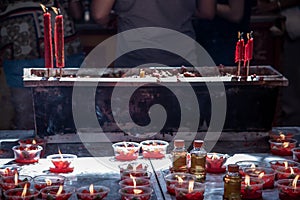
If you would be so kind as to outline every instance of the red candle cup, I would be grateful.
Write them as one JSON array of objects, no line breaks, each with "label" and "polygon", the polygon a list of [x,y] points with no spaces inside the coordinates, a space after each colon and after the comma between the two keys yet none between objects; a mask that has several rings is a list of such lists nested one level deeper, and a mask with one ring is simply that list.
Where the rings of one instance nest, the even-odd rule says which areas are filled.
[{"label": "red candle cup", "polygon": [[150,199],[153,192],[153,191],[154,190],[149,187],[140,186],[134,187],[129,186],[122,188],[119,191],[120,196],[121,194],[121,200],[148,200]]},{"label": "red candle cup", "polygon": [[191,180],[196,181],[196,176],[186,173],[172,173],[167,175],[163,178],[165,178],[167,190],[169,194],[174,195],[175,195],[175,186],[178,182],[178,181],[182,179],[184,181],[189,181]]},{"label": "red candle cup", "polygon": [[41,146],[33,145],[16,145],[18,146],[14,146],[12,149],[14,153],[15,162],[25,164],[30,164],[35,163],[39,161],[41,152],[43,148]]},{"label": "red candle cup", "polygon": [[272,131],[268,133],[270,134],[269,135],[270,139],[279,140],[277,141],[288,139],[293,139],[294,135],[295,134],[290,133],[286,133],[281,131]]},{"label": "red candle cup", "polygon": [[187,182],[177,183],[175,185],[175,192],[176,200],[202,200],[204,199],[205,185],[205,184],[197,182],[191,181]]},{"label": "red candle cup", "polygon": [[149,179],[144,178],[140,178],[138,177],[136,178],[128,178],[124,179],[119,182],[120,187],[123,188],[127,186],[134,186],[134,180],[136,185],[136,186],[140,186],[151,187],[151,183]]},{"label": "red candle cup", "polygon": [[148,164],[144,163],[135,162],[131,162],[129,163],[125,163],[121,164],[118,166],[120,170],[120,174],[121,174],[125,171],[139,170],[140,171],[147,171],[148,167]]},{"label": "red candle cup", "polygon": [[36,190],[23,188],[14,188],[16,189],[11,189],[4,192],[4,196],[6,200],[30,200],[37,199],[39,194],[40,193]]},{"label": "red candle cup", "polygon": [[108,194],[110,191],[110,189],[104,186],[96,185],[89,185],[91,186],[86,186],[78,188],[76,191],[76,193],[78,200],[101,200],[105,198]]},{"label": "red candle cup", "polygon": [[293,160],[297,162],[300,162],[300,147],[296,147],[298,148],[293,148],[292,150],[293,156]]},{"label": "red candle cup", "polygon": [[151,172],[142,170],[141,171],[139,170],[130,170],[132,171],[128,170],[130,171],[124,171],[121,175],[121,180],[127,179],[132,177],[130,176],[136,177],[134,178],[140,177],[138,178],[143,178],[150,179],[152,174]]},{"label": "red candle cup", "polygon": [[241,198],[244,200],[261,200],[262,198],[262,193],[264,181],[263,180],[251,177],[250,177],[247,175],[246,175],[241,184]]},{"label": "red candle cup", "polygon": [[65,178],[64,176],[58,175],[40,175],[33,178],[33,182],[35,189],[40,190],[46,187],[51,186],[59,186],[64,184]]},{"label": "red candle cup", "polygon": [[17,174],[13,176],[4,177],[0,180],[0,184],[2,188],[3,191],[6,191],[10,189],[19,188],[24,188],[24,187],[26,184],[28,189],[30,186],[30,182],[32,181],[32,177],[24,175],[19,175]]},{"label": "red candle cup", "polygon": [[269,140],[271,151],[272,154],[282,156],[292,156],[292,149],[296,147],[297,140],[293,139],[277,140],[272,139],[270,140]]},{"label": "red candle cup", "polygon": [[224,165],[227,159],[227,156],[223,154],[215,153],[208,153],[206,157],[206,172],[211,173],[222,173],[226,172],[226,166]]},{"label": "red candle cup", "polygon": [[274,170],[279,169],[286,169],[290,167],[298,167],[299,169],[300,165],[300,164],[296,162],[289,160],[273,160],[269,162],[269,163],[272,169],[273,168]]},{"label": "red candle cup", "polygon": [[271,168],[258,167],[256,168],[245,168],[244,170],[245,174],[249,175],[250,177],[259,178],[257,179],[262,179],[264,181],[263,188],[264,189],[272,189],[274,188],[275,176],[275,171]]},{"label": "red candle cup", "polygon": [[119,161],[129,161],[136,160],[138,157],[140,148],[140,144],[139,143],[131,142],[119,142],[112,145],[113,149],[114,149],[115,159]]},{"label": "red candle cup", "polygon": [[239,172],[241,176],[245,176],[244,169],[247,168],[252,168],[261,167],[264,165],[261,162],[257,161],[246,160],[244,161],[239,161],[235,163],[239,166]]},{"label": "red candle cup", "polygon": [[47,160],[48,159],[53,163],[54,167],[51,167],[50,170],[51,172],[56,173],[66,173],[73,172],[74,168],[75,167],[71,166],[73,160],[77,158],[77,156],[72,154],[55,154],[47,156]]},{"label": "red candle cup", "polygon": [[148,140],[141,142],[141,143],[143,158],[154,159],[161,159],[165,157],[169,143],[161,140]]},{"label": "red candle cup", "polygon": [[61,186],[50,186],[43,188],[40,192],[42,199],[62,200],[68,200],[72,195],[75,191],[75,188],[70,186],[65,186],[59,185]]},{"label": "red candle cup", "polygon": [[298,175],[300,175],[300,168],[296,167],[290,167],[288,168],[278,168],[274,171],[276,171],[276,176],[278,180],[283,179],[292,179],[296,177]]},{"label": "red candle cup", "polygon": [[2,165],[4,166],[0,166],[0,177],[14,176],[14,175],[19,173],[19,171],[20,167],[15,165]]},{"label": "red candle cup", "polygon": [[295,180],[291,179],[283,179],[277,181],[277,185],[279,192],[279,196],[280,200],[299,200],[300,198],[300,180],[293,181]]},{"label": "red candle cup", "polygon": [[47,141],[45,139],[39,138],[29,138],[20,140],[19,141],[18,143],[22,146],[31,145],[35,145],[40,146],[44,149],[41,152],[40,157],[43,157],[45,152],[46,146]]}]

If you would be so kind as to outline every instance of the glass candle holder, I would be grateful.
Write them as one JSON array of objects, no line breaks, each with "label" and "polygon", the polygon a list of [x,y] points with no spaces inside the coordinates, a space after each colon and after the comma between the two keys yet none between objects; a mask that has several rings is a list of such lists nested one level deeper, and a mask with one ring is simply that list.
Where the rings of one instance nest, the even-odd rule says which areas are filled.
[{"label": "glass candle holder", "polygon": [[134,187],[128,186],[123,188],[122,187],[119,191],[120,196],[121,194],[121,200],[148,200],[150,199],[153,192],[153,189],[149,187],[140,186]]},{"label": "glass candle holder", "polygon": [[300,169],[297,167],[289,167],[287,168],[278,168],[274,171],[276,171],[276,176],[278,180],[283,179],[292,179],[296,177],[298,175],[300,175]]},{"label": "glass candle holder", "polygon": [[43,157],[44,156],[46,147],[47,141],[46,139],[38,138],[29,138],[25,139],[22,139],[17,142],[22,146],[31,145],[35,145],[40,146],[44,149],[42,149],[40,157]]},{"label": "glass candle holder", "polygon": [[72,154],[55,154],[47,156],[47,159],[51,161],[54,166],[55,167],[50,167],[50,171],[54,173],[66,173],[73,172],[74,168],[71,164],[72,164],[73,160],[77,158],[77,156]]},{"label": "glass candle holder", "polygon": [[142,170],[126,170],[128,171],[124,171],[121,175],[121,180],[127,179],[131,177],[132,176],[136,178],[141,178],[150,179],[152,174],[151,172]]},{"label": "glass candle holder", "polygon": [[293,160],[297,162],[300,162],[300,147],[297,147],[292,149],[293,156]]},{"label": "glass candle holder", "polygon": [[33,200],[38,198],[39,192],[39,191],[32,189],[28,189],[24,190],[24,188],[13,188],[15,189],[10,189],[4,192],[4,196],[6,200]]},{"label": "glass candle holder", "polygon": [[161,159],[165,157],[169,143],[165,141],[159,140],[148,140],[141,142],[141,145],[143,158],[154,159]]},{"label": "glass candle holder", "polygon": [[183,180],[184,181],[189,181],[191,180],[196,181],[196,176],[186,173],[170,173],[164,177],[165,179],[167,190],[169,194],[174,195],[175,195],[175,186],[177,182],[178,184],[179,178]]},{"label": "glass candle holder", "polygon": [[55,186],[64,185],[65,179],[67,179],[63,176],[59,175],[38,175],[40,176],[36,176],[33,178],[33,182],[35,189],[40,190],[46,187],[51,186]]},{"label": "glass candle holder", "polygon": [[296,162],[289,160],[273,160],[269,162],[270,165],[274,170],[282,168],[283,169],[285,169],[291,167],[300,167],[300,164]]},{"label": "glass candle holder", "polygon": [[294,135],[295,134],[291,133],[280,131],[270,131],[269,134],[270,139],[278,140],[293,139]]},{"label": "glass candle holder", "polygon": [[193,200],[197,199],[198,200],[202,200],[204,199],[205,185],[204,183],[194,182],[188,182],[184,181],[184,182],[175,184],[175,194],[176,200]]},{"label": "glass candle holder", "polygon": [[62,186],[49,186],[44,188],[40,190],[40,193],[42,197],[42,199],[46,199],[61,200],[67,200],[71,197],[74,192],[75,194],[75,188],[70,186],[64,186],[60,185]]},{"label": "glass candle holder", "polygon": [[24,188],[24,187],[26,184],[28,189],[29,188],[32,180],[32,178],[31,176],[23,175],[13,175],[15,176],[10,176],[4,177],[0,180],[0,184],[2,188],[3,191],[10,190],[8,189],[20,188]]},{"label": "glass candle holder", "polygon": [[14,176],[14,175],[19,173],[20,167],[16,165],[3,165],[1,166],[0,167],[0,177],[13,176]]},{"label": "glass candle holder", "polygon": [[43,148],[41,146],[33,145],[17,145],[12,148],[14,155],[15,162],[25,164],[30,164],[35,163],[39,161],[41,152]]},{"label": "glass candle holder", "polygon": [[130,161],[135,160],[137,159],[139,155],[140,145],[139,143],[131,142],[119,142],[112,145],[114,151],[115,159],[121,161]]},{"label": "glass candle holder", "polygon": [[136,186],[140,186],[151,187],[151,183],[149,179],[143,178],[141,178],[137,177],[136,179],[135,177],[133,181],[133,178],[127,178],[120,181],[119,184],[121,188],[128,186],[134,186],[134,180],[136,184]]},{"label": "glass candle holder", "polygon": [[208,153],[206,157],[206,172],[211,173],[222,173],[226,172],[226,166],[224,165],[228,157],[227,155],[218,153]]},{"label": "glass candle holder", "polygon": [[239,167],[239,172],[241,176],[245,176],[244,169],[247,168],[251,168],[262,167],[263,165],[262,163],[258,161],[245,160],[243,161],[239,161],[234,164],[237,164]]},{"label": "glass candle holder", "polygon": [[77,189],[76,188],[76,193],[78,200],[101,200],[105,198],[108,194],[110,191],[110,189],[104,186],[98,185],[91,185],[89,186],[84,186]]},{"label": "glass candle holder", "polygon": [[293,139],[277,140],[272,139],[270,140],[269,140],[271,152],[272,154],[282,156],[292,156],[292,149],[296,147],[297,141],[298,140]]},{"label": "glass candle holder", "polygon": [[275,178],[276,173],[274,172],[276,171],[271,168],[262,167],[259,167],[255,168],[245,168],[244,170],[245,174],[249,175],[251,177],[262,179],[264,181],[263,188],[264,189],[272,189],[274,188]]},{"label": "glass candle holder", "polygon": [[137,170],[142,171],[147,171],[148,167],[148,164],[144,163],[136,162],[128,162],[130,163],[125,163],[121,164],[118,166],[120,170],[120,174],[121,174],[125,171],[133,171]]},{"label": "glass candle holder", "polygon": [[248,176],[249,178],[249,182],[247,181],[247,175],[246,175],[241,184],[241,198],[244,200],[258,200],[262,199],[262,194],[264,181],[263,180],[251,177]]},{"label": "glass candle holder", "polygon": [[277,181],[277,187],[279,191],[279,196],[280,200],[299,200],[300,194],[300,180],[296,181],[293,181],[293,179],[282,179]]}]

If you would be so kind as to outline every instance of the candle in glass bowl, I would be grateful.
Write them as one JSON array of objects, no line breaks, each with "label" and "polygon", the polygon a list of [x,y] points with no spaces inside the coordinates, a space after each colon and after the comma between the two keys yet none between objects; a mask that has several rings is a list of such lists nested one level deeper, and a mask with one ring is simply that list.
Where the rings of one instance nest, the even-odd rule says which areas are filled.
[{"label": "candle in glass bowl", "polygon": [[140,144],[139,143],[131,142],[119,142],[112,145],[113,149],[114,149],[115,159],[121,161],[129,161],[136,160],[138,157],[140,148]]},{"label": "candle in glass bowl", "polygon": [[28,145],[17,145],[12,148],[12,149],[14,153],[15,162],[25,164],[30,164],[35,163],[39,161],[41,152],[43,148],[40,146],[30,144]]},{"label": "candle in glass bowl", "polygon": [[206,172],[211,173],[222,173],[226,172],[226,166],[224,165],[227,159],[227,156],[223,154],[215,153],[208,153],[206,157]]},{"label": "candle in glass bowl", "polygon": [[196,176],[192,175],[193,174],[183,173],[170,173],[163,178],[165,178],[166,186],[168,193],[172,195],[175,195],[175,186],[178,182],[189,181],[191,180],[196,181]]},{"label": "candle in glass bowl", "polygon": [[170,143],[160,140],[148,140],[141,142],[141,146],[142,150],[143,158],[158,159],[164,158],[166,154],[167,148],[169,144]]},{"label": "candle in glass bowl", "polygon": [[70,186],[65,186],[61,185],[59,186],[49,186],[42,189],[41,189],[40,193],[42,197],[42,199],[46,199],[61,200],[66,200],[70,198],[75,191],[75,188]]},{"label": "candle in glass bowl", "polygon": [[18,188],[10,189],[4,192],[4,196],[6,200],[30,200],[37,199],[39,194],[40,193],[36,190],[32,189],[28,189],[27,183],[24,187],[25,188]]},{"label": "candle in glass bowl", "polygon": [[76,192],[78,200],[101,200],[105,198],[108,194],[110,191],[110,189],[104,186],[99,185],[95,185],[95,187],[92,183],[90,186],[84,186],[77,189],[76,188]]},{"label": "candle in glass bowl", "polygon": [[278,140],[293,139],[294,135],[293,133],[287,133],[280,131],[275,132],[277,131],[272,131],[270,132],[269,133],[270,139]]},{"label": "candle in glass bowl", "polygon": [[272,168],[260,167],[258,167],[254,168],[245,168],[243,172],[251,177],[253,177],[261,179],[264,181],[263,188],[264,189],[272,189],[274,188],[275,176],[276,173],[275,172]]},{"label": "candle in glass bowl", "polygon": [[24,188],[24,187],[26,184],[28,188],[30,187],[30,183],[33,177],[25,175],[21,175],[15,174],[14,176],[10,176],[4,177],[0,180],[0,184],[2,188],[3,191],[10,190],[8,189],[20,188]]},{"label": "candle in glass bowl", "polygon": [[262,193],[264,181],[260,179],[254,178],[247,175],[246,174],[241,184],[241,198],[244,200],[262,200]]},{"label": "candle in glass bowl", "polygon": [[120,187],[122,188],[128,186],[134,186],[134,185],[138,186],[142,186],[151,187],[151,183],[150,180],[142,177],[135,177],[131,175],[131,177],[129,178],[124,179],[119,182]]},{"label": "candle in glass bowl", "polygon": [[300,168],[296,167],[289,167],[287,168],[278,168],[274,171],[276,171],[276,176],[278,180],[281,179],[292,179],[296,177],[298,175],[300,175]]},{"label": "candle in glass bowl", "polygon": [[272,139],[270,140],[269,140],[271,152],[272,154],[282,156],[292,156],[292,149],[296,147],[297,140],[293,139],[277,140]]},{"label": "candle in glass bowl", "polygon": [[45,152],[46,146],[47,141],[45,139],[39,138],[26,138],[28,139],[23,139],[18,141],[18,142],[21,146],[32,145],[40,146],[44,149],[41,152],[40,158],[41,157],[43,157]]},{"label": "candle in glass bowl", "polygon": [[245,160],[243,161],[239,161],[235,163],[239,166],[239,172],[241,176],[245,176],[244,169],[247,168],[253,168],[263,166],[263,164],[262,163],[258,161]]},{"label": "candle in glass bowl", "polygon": [[77,156],[72,154],[62,154],[59,150],[59,154],[55,154],[47,156],[47,160],[48,159],[53,163],[54,167],[50,167],[50,171],[54,173],[66,173],[73,172],[74,168],[74,167],[71,166],[73,160],[77,158]]},{"label": "candle in glass bowl", "polygon": [[121,180],[127,179],[131,177],[131,176],[136,177],[144,178],[146,179],[150,179],[152,174],[151,172],[142,170],[126,170],[128,171],[124,171],[121,175]]},{"label": "candle in glass bowl", "polygon": [[33,182],[35,189],[40,190],[48,186],[56,186],[63,185],[65,180],[65,177],[60,175],[38,175],[33,178]]},{"label": "candle in glass bowl", "polygon": [[18,174],[20,167],[15,165],[4,165],[0,166],[0,177],[15,176],[13,175]]},{"label": "candle in glass bowl", "polygon": [[297,176],[293,179],[282,179],[277,181],[277,185],[279,192],[279,196],[280,200],[299,200],[300,198],[300,183],[299,176]]},{"label": "candle in glass bowl", "polygon": [[191,181],[186,181],[182,183],[179,183],[175,184],[175,192],[176,200],[203,200],[204,198],[205,185],[204,183],[194,182],[194,180],[189,180]]},{"label": "candle in glass bowl", "polygon": [[288,169],[286,168],[293,167],[298,167],[299,169],[300,165],[300,164],[296,162],[289,160],[273,160],[269,162],[269,163],[272,169],[273,168],[275,170],[279,168]]},{"label": "candle in glass bowl", "polygon": [[125,163],[118,165],[118,166],[120,170],[120,174],[121,174],[125,171],[133,171],[137,170],[142,171],[147,171],[148,167],[148,164],[139,162],[128,162],[130,163]]},{"label": "candle in glass bowl", "polygon": [[129,186],[122,188],[119,191],[120,196],[121,194],[121,200],[148,200],[150,199],[153,192],[153,189],[149,187],[139,186]]},{"label": "candle in glass bowl", "polygon": [[292,149],[293,156],[293,160],[297,162],[300,162],[300,147],[297,147]]}]

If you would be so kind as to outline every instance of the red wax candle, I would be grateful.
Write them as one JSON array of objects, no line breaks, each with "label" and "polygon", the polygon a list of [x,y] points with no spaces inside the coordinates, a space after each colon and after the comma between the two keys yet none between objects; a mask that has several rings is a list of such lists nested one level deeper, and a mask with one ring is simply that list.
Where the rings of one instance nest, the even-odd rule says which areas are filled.
[{"label": "red wax candle", "polygon": [[47,160],[48,159],[53,163],[54,167],[55,168],[51,167],[50,170],[51,172],[56,173],[66,173],[73,172],[74,168],[75,167],[71,167],[71,164],[74,159],[78,157],[77,156],[72,154],[53,154],[55,155],[51,155],[47,156]]},{"label": "red wax candle", "polygon": [[262,179],[264,181],[263,188],[264,189],[272,189],[274,188],[275,176],[276,173],[275,172],[272,168],[258,167],[256,168],[245,168],[244,170],[245,174],[249,175],[251,177]]},{"label": "red wax candle", "polygon": [[112,146],[114,150],[116,160],[123,161],[127,161],[136,160],[138,157],[140,146],[140,144],[139,143],[131,142],[119,142],[112,145]]},{"label": "red wax candle", "polygon": [[175,192],[176,200],[203,200],[204,198],[205,184],[197,182],[191,181],[188,182],[178,183],[175,185]]},{"label": "red wax candle", "polygon": [[75,188],[70,186],[65,186],[59,185],[61,186],[50,186],[43,188],[40,192],[43,200],[44,199],[48,199],[63,200],[68,200],[72,195],[75,191]]},{"label": "red wax candle", "polygon": [[247,168],[253,168],[257,167],[262,166],[262,165],[263,164],[258,161],[245,160],[243,161],[239,161],[235,163],[239,166],[239,172],[241,176],[245,176],[244,169]]},{"label": "red wax candle", "polygon": [[65,180],[65,178],[64,176],[56,175],[40,175],[35,177],[34,176],[33,181],[35,189],[40,190],[48,186],[56,186],[63,185]]},{"label": "red wax candle", "polygon": [[271,151],[272,154],[282,156],[292,156],[292,149],[296,147],[297,140],[293,139],[286,139],[281,141],[270,139],[272,140],[269,140]]},{"label": "red wax candle", "polygon": [[17,163],[30,164],[35,163],[39,161],[41,152],[43,148],[41,146],[33,145],[17,145],[12,148],[14,153],[15,160]]},{"label": "red wax candle", "polygon": [[134,180],[137,187],[138,186],[143,186],[150,187],[151,185],[150,180],[145,178],[134,177],[132,178],[127,178],[123,180],[120,181],[119,184],[121,188],[128,186],[134,186]]},{"label": "red wax candle", "polygon": [[127,186],[128,187],[121,188],[119,191],[119,192],[121,195],[121,200],[149,200],[153,191],[150,187],[138,186],[137,187]]},{"label": "red wax candle", "polygon": [[206,157],[206,171],[209,173],[224,173],[226,170],[226,166],[224,166],[224,162],[225,163],[227,159],[225,155],[221,154],[213,153],[208,153]]},{"label": "red wax candle", "polygon": [[292,179],[286,179],[278,180],[277,182],[277,186],[279,190],[279,196],[280,200],[299,200],[300,198],[300,182],[299,180],[295,178],[294,180]]},{"label": "red wax candle", "polygon": [[121,180],[123,180],[129,178],[130,178],[130,176],[136,177],[140,177],[148,179],[152,178],[151,177],[152,173],[147,171],[141,170],[130,170],[128,171],[124,171],[121,175]]},{"label": "red wax candle", "polygon": [[45,67],[48,68],[53,68],[53,58],[52,41],[52,32],[51,19],[51,15],[43,5],[44,15],[43,14],[44,23],[44,49]]},{"label": "red wax candle", "polygon": [[30,200],[37,199],[39,192],[35,190],[23,188],[14,188],[16,189],[11,189],[4,192],[4,196],[6,200]]},{"label": "red wax candle", "polygon": [[172,195],[175,195],[175,186],[178,182],[178,181],[182,179],[182,181],[189,181],[191,180],[196,181],[196,176],[186,173],[172,173],[165,176],[166,186],[168,193]]},{"label": "red wax candle", "polygon": [[[55,49],[56,67],[61,68],[62,68],[65,66],[64,59],[64,34],[63,19],[63,15],[60,14],[55,17],[54,40],[55,48]],[[59,13],[59,10],[58,11]]]},{"label": "red wax candle", "polygon": [[247,174],[241,184],[241,196],[243,200],[258,200],[262,199],[263,181],[259,179],[253,178],[252,177],[250,178]]},{"label": "red wax candle", "polygon": [[12,165],[2,165],[4,166],[0,166],[0,177],[15,176],[13,175],[18,174],[18,171],[20,167]]},{"label": "red wax candle", "polygon": [[286,133],[279,131],[281,132],[277,132],[271,131],[269,134],[269,135],[271,139],[280,140],[278,141],[288,139],[293,139],[294,135],[295,134],[290,133]]},{"label": "red wax candle", "polygon": [[166,153],[167,147],[169,144],[170,143],[160,140],[147,140],[142,142],[141,142],[143,153],[142,153],[144,158],[156,159],[160,159],[165,157]]},{"label": "red wax candle", "polygon": [[297,167],[289,167],[287,168],[278,168],[275,170],[277,175],[276,175],[278,180],[281,179],[292,179],[296,177],[296,175],[300,175],[300,169]]},{"label": "red wax candle", "polygon": [[41,152],[40,158],[41,157],[43,157],[45,152],[46,146],[47,141],[45,139],[39,138],[26,138],[28,139],[19,140],[19,142],[18,142],[21,146],[28,145],[34,145],[38,146],[38,145],[42,147],[44,149]]},{"label": "red wax candle", "polygon": [[273,170],[280,169],[286,169],[292,167],[300,167],[300,164],[296,162],[289,160],[273,160],[269,162],[271,166],[271,168],[275,169]]},{"label": "red wax candle", "polygon": [[96,185],[91,184],[90,186],[86,186],[79,188],[76,190],[77,198],[80,200],[101,200],[105,198],[108,194],[109,193],[110,189],[104,186]]},{"label": "red wax candle", "polygon": [[0,181],[0,185],[1,185],[3,191],[10,190],[8,189],[20,188],[24,188],[24,187],[26,184],[28,189],[30,187],[30,183],[32,179],[32,177],[24,175],[19,175],[15,174],[17,175],[7,177],[3,177]]}]

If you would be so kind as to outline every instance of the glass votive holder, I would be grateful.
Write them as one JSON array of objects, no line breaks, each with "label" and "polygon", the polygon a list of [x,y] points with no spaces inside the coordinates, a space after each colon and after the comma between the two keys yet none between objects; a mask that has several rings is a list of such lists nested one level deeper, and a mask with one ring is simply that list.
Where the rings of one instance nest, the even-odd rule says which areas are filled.
[{"label": "glass votive holder", "polygon": [[271,168],[261,167],[257,167],[255,168],[244,168],[244,173],[250,176],[256,178],[264,180],[263,189],[272,189],[274,188],[275,178],[275,174],[276,176],[275,170]]},{"label": "glass votive holder", "polygon": [[58,186],[48,186],[40,190],[40,194],[42,199],[46,199],[61,200],[67,200],[71,197],[74,192],[75,194],[75,188],[71,186],[65,186],[62,185]]},{"label": "glass votive holder", "polygon": [[4,177],[0,179],[0,184],[2,188],[3,191],[10,190],[8,189],[20,188],[24,188],[24,187],[26,184],[28,189],[29,188],[31,184],[32,178],[33,177],[25,175],[21,175],[15,174],[17,175]]},{"label": "glass votive holder", "polygon": [[176,200],[193,200],[197,199],[198,200],[204,200],[205,184],[203,183],[191,181],[187,182],[188,181],[183,181],[185,182],[179,183],[179,182],[175,184],[175,194]]},{"label": "glass votive holder", "polygon": [[130,163],[125,163],[118,165],[118,166],[120,170],[120,174],[121,174],[125,171],[133,171],[137,170],[142,171],[147,171],[148,167],[148,164],[139,162],[128,162]]},{"label": "glass votive holder", "polygon": [[99,185],[91,185],[89,186],[84,186],[77,189],[76,190],[77,199],[80,200],[101,200],[105,198],[107,196],[110,191],[111,190],[107,187]]},{"label": "glass votive holder", "polygon": [[153,189],[149,187],[140,186],[134,187],[128,186],[123,188],[122,187],[119,191],[120,196],[121,194],[121,200],[148,200],[150,199],[153,192]]},{"label": "glass votive holder", "polygon": [[297,141],[298,140],[293,139],[277,140],[272,139],[270,140],[269,140],[271,152],[272,154],[282,156],[292,156],[292,149],[296,147]]},{"label": "glass votive holder", "polygon": [[292,149],[293,156],[293,160],[297,162],[300,162],[300,147],[297,147]]},{"label": "glass votive holder", "polygon": [[0,167],[0,177],[13,176],[14,176],[14,175],[19,173],[20,167],[16,165],[3,165],[1,166]]},{"label": "glass votive holder", "polygon": [[10,189],[4,192],[4,194],[5,200],[33,200],[38,198],[39,193],[40,192],[34,189],[18,188],[13,188],[15,189]]},{"label": "glass votive holder", "polygon": [[128,186],[134,186],[134,180],[136,185],[136,186],[140,186],[151,187],[151,183],[149,179],[137,177],[138,178],[132,177],[134,178],[127,178],[120,181],[119,184],[121,188]]},{"label": "glass votive holder", "polygon": [[287,132],[279,131],[270,131],[269,134],[270,139],[278,140],[293,139],[294,135],[295,134]]},{"label": "glass votive holder", "polygon": [[282,179],[277,181],[277,186],[279,193],[279,199],[282,200],[299,200],[300,198],[300,180],[295,181],[292,179]]},{"label": "glass votive holder", "polygon": [[206,160],[206,172],[211,173],[222,173],[226,172],[226,166],[224,165],[228,157],[227,155],[218,153],[207,153]]},{"label": "glass votive holder", "polygon": [[35,176],[33,179],[34,188],[38,190],[40,190],[48,186],[55,186],[64,185],[65,179],[67,179],[63,176],[59,175],[38,175],[39,176]]},{"label": "glass votive holder", "polygon": [[300,168],[296,167],[289,167],[287,168],[278,168],[274,171],[276,171],[276,176],[277,180],[284,179],[292,179],[296,177],[298,175],[300,175]]},{"label": "glass votive holder", "polygon": [[239,172],[241,176],[245,176],[244,169],[247,168],[252,168],[261,167],[264,165],[261,162],[257,161],[247,160],[243,160],[245,161],[239,161],[234,164],[237,164],[239,167]]},{"label": "glass votive holder", "polygon": [[42,149],[40,157],[43,157],[45,153],[46,148],[47,140],[42,138],[29,138],[25,139],[22,139],[17,142],[22,146],[31,145],[41,146],[44,149]]},{"label": "glass votive holder", "polygon": [[296,162],[291,160],[286,160],[286,159],[284,160],[273,160],[269,162],[269,163],[272,169],[273,168],[275,170],[279,168],[280,170],[280,168],[285,169],[291,167],[300,167],[300,164]]},{"label": "glass votive holder", "polygon": [[175,195],[175,184],[179,182],[179,180],[188,181],[192,180],[195,181],[196,181],[196,176],[192,175],[193,174],[183,173],[170,173],[164,177],[165,180],[168,193],[172,195]]},{"label": "glass votive holder", "polygon": [[54,154],[47,156],[47,158],[50,162],[51,161],[54,166],[55,167],[50,167],[50,171],[54,173],[66,173],[73,172],[74,168],[72,165],[72,163],[77,157],[76,155],[72,154]]},{"label": "glass votive holder", "polygon": [[127,179],[131,177],[131,176],[137,178],[139,177],[140,178],[150,179],[152,174],[151,172],[142,170],[126,170],[128,171],[124,171],[121,175],[121,180]]},{"label": "glass votive holder", "polygon": [[119,142],[112,145],[114,151],[115,159],[119,161],[129,161],[136,160],[138,157],[139,156],[140,144],[135,142]]},{"label": "glass votive holder", "polygon": [[30,145],[17,145],[12,148],[14,155],[15,162],[25,164],[30,164],[35,163],[39,161],[41,152],[43,148],[40,146],[34,145]]},{"label": "glass votive holder", "polygon": [[165,157],[169,143],[165,141],[161,140],[148,140],[141,142],[141,145],[143,158],[152,159],[161,159]]},{"label": "glass votive holder", "polygon": [[246,175],[241,184],[241,196],[242,200],[258,200],[262,199],[262,194],[264,181],[260,179],[256,178],[250,177],[247,175]]}]

